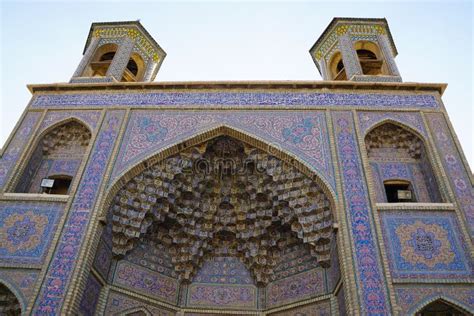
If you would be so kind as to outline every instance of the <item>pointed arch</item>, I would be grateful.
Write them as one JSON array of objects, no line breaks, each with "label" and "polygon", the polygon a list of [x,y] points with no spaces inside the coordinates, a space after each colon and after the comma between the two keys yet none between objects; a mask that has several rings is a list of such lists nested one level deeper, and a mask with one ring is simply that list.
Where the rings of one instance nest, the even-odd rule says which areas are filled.
[{"label": "pointed arch", "polygon": [[385,118],[381,120],[374,123],[368,127],[367,126],[366,131],[364,135],[364,138],[374,130],[379,127],[386,124],[392,124],[401,128],[415,135],[420,138],[420,139],[426,147],[428,143],[426,137],[423,133],[423,132],[405,122],[401,122],[401,121],[394,118]]},{"label": "pointed arch", "polygon": [[[154,244],[163,240],[169,240],[169,236],[179,236],[178,231],[190,225],[180,223],[186,220],[181,218],[183,214],[178,217],[173,209],[170,213],[177,216],[170,217],[163,212],[163,223],[157,219],[154,226],[148,226],[144,228],[147,224],[142,221],[143,227],[143,232],[148,234],[141,240],[127,240],[125,245],[120,242],[127,238],[120,231],[115,229],[114,223],[108,215],[117,215],[115,206],[118,201],[114,198],[123,192],[128,184],[133,183],[142,177],[153,177],[159,180],[160,174],[151,175],[154,171],[160,172],[161,162],[165,163],[169,157],[172,164],[175,157],[181,154],[188,155],[201,153],[205,157],[212,157],[203,154],[215,155],[218,151],[213,146],[223,139],[231,141],[232,146],[227,148],[238,148],[237,153],[231,152],[232,157],[241,152],[246,158],[249,152],[258,153],[264,156],[270,156],[281,163],[291,167],[287,173],[296,172],[309,182],[308,189],[317,188],[318,191],[312,191],[308,196],[318,199],[319,208],[324,210],[324,216],[332,216],[331,221],[327,219],[327,230],[331,235],[330,239],[335,237],[332,223],[338,211],[335,200],[336,196],[332,188],[323,176],[298,157],[287,150],[280,148],[260,137],[226,124],[217,124],[199,133],[195,133],[172,143],[161,149],[149,154],[123,172],[114,180],[97,205],[97,210],[91,231],[89,246],[85,247],[84,256],[91,259],[81,274],[89,273],[89,268],[96,269],[95,256],[97,259],[98,248],[100,244],[112,239],[112,243],[124,247],[117,247],[115,252],[110,251],[106,254],[120,262],[120,267],[125,267],[128,259],[131,263],[145,251],[154,251]],[[320,263],[320,268],[327,268],[333,257],[329,260],[330,250],[328,254],[323,249],[327,244],[322,240],[328,237],[320,238],[312,244],[310,237],[304,241],[303,233],[298,235],[299,228],[293,225],[298,221],[295,216],[285,221],[280,221],[270,227],[268,232],[260,233],[257,237],[264,241],[255,245],[256,248],[268,248],[268,237],[282,242],[271,249],[275,254],[285,247],[286,243],[303,244],[308,258],[313,257],[318,260],[315,264]],[[181,286],[180,280],[185,283],[189,282],[195,270],[195,266],[183,270],[183,264],[176,260],[170,269],[177,274],[172,276],[178,283],[177,287]],[[236,249],[237,242],[248,247],[247,236],[238,240],[226,229],[218,231],[221,233],[214,239],[223,242],[228,242],[229,249]],[[254,264],[254,268],[251,273],[254,280],[263,286],[269,282],[268,275],[263,273],[261,267]],[[219,205],[220,214],[226,215],[228,210],[234,209],[231,203],[224,202],[217,204],[211,201],[213,205]],[[154,211],[148,212],[140,207],[137,211],[145,213],[145,221],[156,219],[151,217]],[[215,249],[219,250],[216,243],[209,247],[194,245],[206,251]],[[126,193],[132,203],[140,203],[135,195]],[[183,245],[174,243],[175,248],[189,249],[189,242]],[[180,193],[179,197],[184,197],[177,202],[192,200]],[[264,202],[259,195],[255,193],[255,201]],[[268,263],[264,266],[272,267],[268,259],[269,255],[263,258]],[[247,259],[247,264],[252,265],[254,258]],[[157,198],[155,203],[168,204]],[[127,247],[139,243],[140,247]],[[178,172],[170,171],[170,174],[181,174]],[[134,258],[136,249],[142,249],[138,252]],[[236,218],[234,213],[227,215]],[[174,268],[180,263],[177,272]],[[285,216],[283,215],[272,215],[272,217]],[[161,180],[155,186],[161,186]],[[158,239],[149,239],[152,235]],[[209,238],[204,236],[203,241]],[[150,244],[143,242],[149,240]],[[170,255],[177,257],[176,253]],[[181,178],[175,179],[182,182]],[[284,209],[281,214],[286,214]],[[263,223],[261,218],[258,223]],[[185,189],[187,193],[191,189]],[[171,223],[175,226],[167,226]],[[178,228],[177,224],[183,225]],[[213,255],[219,252],[208,254]]]},{"label": "pointed arch", "polygon": [[34,144],[35,143],[51,131],[60,126],[71,122],[75,122],[84,126],[91,133],[93,133],[94,129],[94,127],[92,126],[87,122],[83,119],[72,113],[69,117],[61,119],[55,122],[53,122],[47,125],[43,126],[39,133],[35,138]]},{"label": "pointed arch", "polygon": [[[22,162],[23,168],[19,171],[20,177],[12,184],[11,189],[17,192],[37,193],[29,191],[33,190],[39,190],[39,182],[41,182],[41,177],[67,175],[74,179],[80,165],[90,149],[92,136],[92,130],[90,126],[80,118],[74,117],[70,117],[54,123],[42,130],[35,138],[29,152]],[[70,151],[71,147],[61,155],[64,157],[73,157],[77,156],[73,163],[73,159],[64,159],[64,169],[59,168],[58,173],[53,170],[48,170],[46,174],[39,174],[40,169],[46,162],[48,158],[44,151],[46,144],[54,151],[62,146],[64,142],[59,142],[57,139],[52,148],[50,142],[46,141],[49,135],[53,138],[55,131],[62,135],[72,135],[72,140],[73,148],[78,150]],[[62,181],[56,181],[65,185],[70,189],[72,181]],[[67,131],[68,126],[72,127],[73,131]],[[70,172],[61,172],[68,168]],[[48,159],[54,161],[58,161],[58,159]],[[61,129],[67,130],[62,132]]]},{"label": "pointed arch", "polygon": [[[270,144],[267,140],[236,127],[225,124],[219,124],[185,139],[181,139],[168,146],[146,156],[140,161],[129,167],[119,174],[113,181],[105,194],[105,198],[101,201],[99,209],[100,214],[99,219],[104,220],[113,198],[118,191],[132,178],[147,168],[187,148],[198,145],[217,137],[225,135],[236,139],[253,146],[270,154],[294,167],[319,185],[327,196],[331,204],[331,209],[336,210],[336,194],[327,180],[320,172],[294,154],[274,144]],[[334,214],[336,219],[338,215]]]},{"label": "pointed arch", "polygon": [[[440,177],[434,166],[433,154],[428,142],[422,132],[408,125],[391,118],[386,118],[368,127],[364,137],[364,141],[371,169],[372,178],[376,189],[377,202],[441,202],[446,199],[446,195],[442,193],[440,186]],[[398,179],[409,180],[408,184],[394,181]]]},{"label": "pointed arch", "polygon": [[123,311],[119,313],[119,315],[128,316],[151,316],[153,315],[147,308],[143,307],[135,307]]},{"label": "pointed arch", "polygon": [[27,305],[26,300],[21,291],[17,289],[14,285],[4,278],[0,277],[0,289],[3,287],[13,295],[16,299],[17,300],[20,307],[20,314],[22,311],[26,311]]},{"label": "pointed arch", "polygon": [[410,309],[409,315],[417,316],[423,309],[429,306],[429,305],[438,301],[446,304],[451,306],[457,310],[467,314],[465,315],[470,315],[471,308],[463,303],[453,298],[443,295],[439,294],[435,294],[427,297]]}]

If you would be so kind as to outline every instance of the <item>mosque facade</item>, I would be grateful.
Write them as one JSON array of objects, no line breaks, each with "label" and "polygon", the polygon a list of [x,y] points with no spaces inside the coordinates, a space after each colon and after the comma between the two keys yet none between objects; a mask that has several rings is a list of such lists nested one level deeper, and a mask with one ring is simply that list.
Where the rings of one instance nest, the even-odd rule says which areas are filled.
[{"label": "mosque facade", "polygon": [[0,315],[166,315],[188,316],[235,315],[309,316],[324,315],[470,315],[474,309],[473,239],[474,227],[474,180],[441,98],[447,84],[403,82],[395,60],[397,50],[386,20],[371,18],[334,18],[309,51],[323,81],[154,82],[166,53],[138,21],[92,23],[80,63],[68,83],[28,85],[33,96],[0,153]]}]

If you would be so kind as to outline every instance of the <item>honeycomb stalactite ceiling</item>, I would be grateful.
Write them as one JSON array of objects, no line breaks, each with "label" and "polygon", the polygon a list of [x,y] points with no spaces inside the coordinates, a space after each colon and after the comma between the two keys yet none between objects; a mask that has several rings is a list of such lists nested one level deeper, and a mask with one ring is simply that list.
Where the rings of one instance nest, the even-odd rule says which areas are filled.
[{"label": "honeycomb stalactite ceiling", "polygon": [[54,129],[46,135],[44,137],[42,141],[42,147],[43,155],[48,156],[53,156],[60,155],[65,153],[69,156],[82,155],[85,147],[87,147],[91,138],[91,134],[88,129],[78,122],[73,121],[62,125]]},{"label": "honeycomb stalactite ceiling", "polygon": [[246,265],[254,276],[256,282],[265,284],[273,279],[273,268],[277,265],[280,251],[296,239],[308,246],[312,254],[322,267],[330,265],[330,247],[333,219],[330,202],[320,186],[295,168],[267,153],[227,136],[221,136],[202,144],[189,148],[148,168],[133,178],[120,189],[111,204],[114,255],[125,255],[143,239],[152,239],[169,247],[174,268],[180,279],[190,281],[206,257],[216,255],[238,256]]},{"label": "honeycomb stalactite ceiling", "polygon": [[369,157],[376,157],[378,151],[383,150],[390,149],[394,150],[394,154],[396,154],[414,159],[419,159],[422,155],[424,147],[421,139],[414,134],[400,127],[390,123],[386,123],[372,130],[366,137],[365,141]]}]

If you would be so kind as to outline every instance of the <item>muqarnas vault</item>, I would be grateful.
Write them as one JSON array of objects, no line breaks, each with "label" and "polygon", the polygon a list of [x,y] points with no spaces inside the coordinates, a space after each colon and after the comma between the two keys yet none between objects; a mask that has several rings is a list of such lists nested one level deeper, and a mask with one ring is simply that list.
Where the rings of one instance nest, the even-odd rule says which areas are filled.
[{"label": "muqarnas vault", "polygon": [[473,272],[474,192],[472,175],[441,100],[446,84],[404,83],[394,59],[397,53],[386,19],[334,18],[309,52],[324,80],[320,81],[268,82],[153,82],[166,54],[139,22],[92,23],[82,59],[68,83],[29,85],[33,97],[0,154],[0,312],[9,315],[195,315],[469,315],[474,305]]}]

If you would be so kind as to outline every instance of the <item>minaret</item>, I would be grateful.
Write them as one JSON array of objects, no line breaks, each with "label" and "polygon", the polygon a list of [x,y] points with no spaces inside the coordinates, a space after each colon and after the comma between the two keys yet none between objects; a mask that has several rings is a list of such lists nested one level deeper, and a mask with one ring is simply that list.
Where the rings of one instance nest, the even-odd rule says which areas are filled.
[{"label": "minaret", "polygon": [[357,81],[380,82],[401,82],[402,80],[395,62],[394,58],[397,54],[397,50],[390,32],[386,19],[364,18],[334,18],[309,51],[316,65],[324,80],[342,80]]},{"label": "minaret", "polygon": [[70,81],[72,83],[111,82],[149,82],[153,81],[163,61],[166,56],[165,52],[144,28],[139,21],[126,21],[122,22],[92,23],[81,61]]}]

